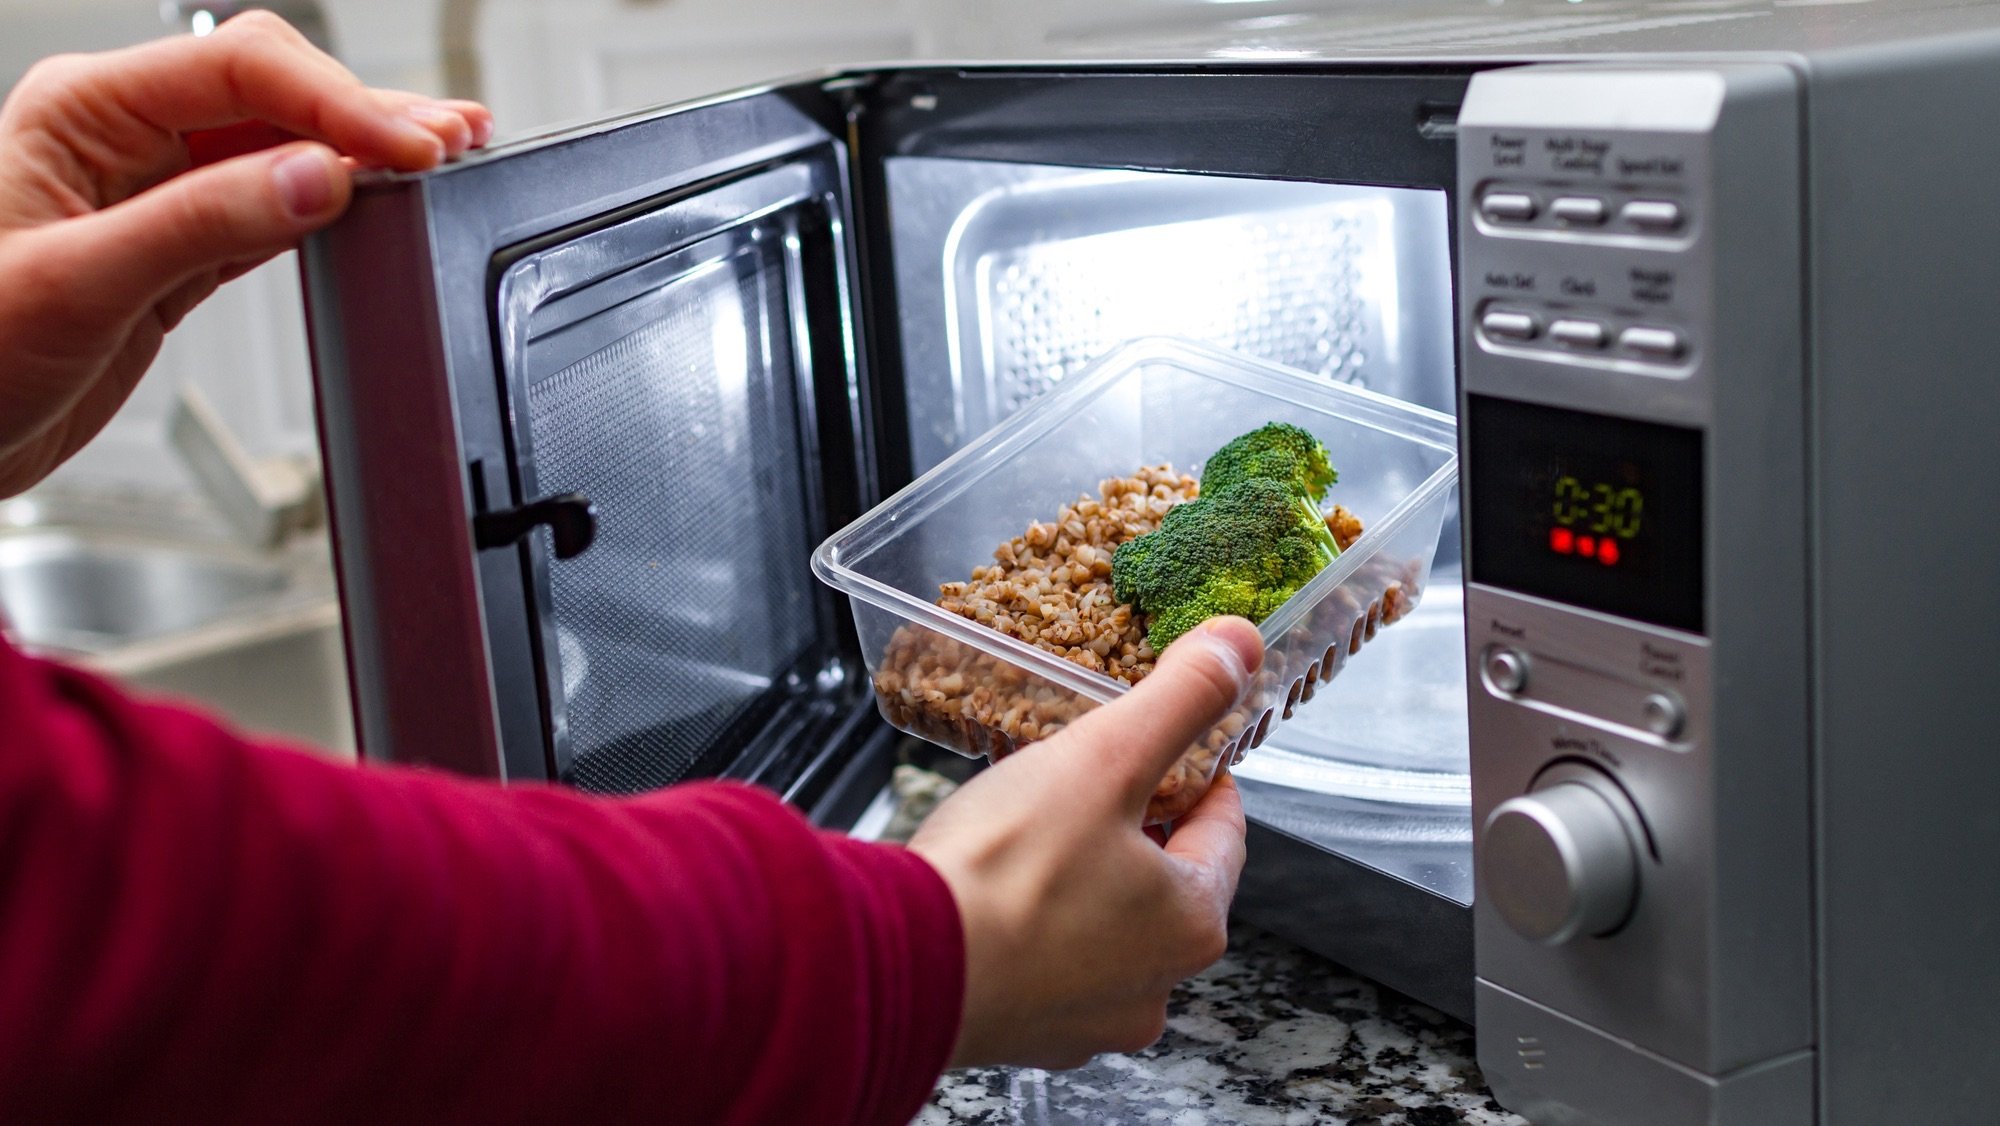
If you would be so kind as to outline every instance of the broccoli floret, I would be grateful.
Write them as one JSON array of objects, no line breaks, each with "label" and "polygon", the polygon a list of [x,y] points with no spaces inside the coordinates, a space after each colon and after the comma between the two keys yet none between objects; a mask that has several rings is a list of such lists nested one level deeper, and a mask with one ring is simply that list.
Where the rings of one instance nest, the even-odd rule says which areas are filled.
[{"label": "broccoli floret", "polygon": [[1215,452],[1205,463],[1200,481],[1203,494],[1220,490],[1253,478],[1269,478],[1282,481],[1313,502],[1320,501],[1337,478],[1326,447],[1305,430],[1291,424],[1274,422],[1236,438]]},{"label": "broccoli floret", "polygon": [[1151,616],[1147,637],[1157,652],[1206,618],[1238,614],[1259,623],[1341,553],[1315,505],[1278,480],[1254,477],[1210,493],[1205,487],[1199,498],[1169,510],[1158,530],[1120,545],[1113,556],[1113,596]]}]

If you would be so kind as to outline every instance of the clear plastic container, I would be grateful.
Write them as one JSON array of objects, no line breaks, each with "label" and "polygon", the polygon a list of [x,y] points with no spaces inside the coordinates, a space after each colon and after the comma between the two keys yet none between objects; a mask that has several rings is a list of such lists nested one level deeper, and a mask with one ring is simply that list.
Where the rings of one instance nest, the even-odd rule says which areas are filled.
[{"label": "clear plastic container", "polygon": [[[1148,806],[1148,823],[1167,822],[1191,809],[1222,763],[1237,761],[1362,649],[1378,630],[1408,614],[1422,597],[1457,474],[1455,427],[1450,417],[1360,389],[1189,342],[1149,338],[1126,345],[1040,398],[820,545],[812,558],[815,574],[850,597],[865,658],[884,717],[900,729],[969,756],[1001,757],[1129,690],[1128,684],[938,607],[939,588],[992,561],[994,549],[1112,478],[1165,462],[1191,475],[1224,442],[1273,420],[1299,425],[1327,444],[1340,477],[1325,503],[1343,505],[1363,520],[1363,535],[1260,626],[1267,650],[1262,670],[1236,709],[1190,749]],[[904,677],[883,675],[886,654],[902,669],[919,652],[926,668],[957,676],[956,694],[914,692]],[[986,689],[975,712],[966,685]]]}]

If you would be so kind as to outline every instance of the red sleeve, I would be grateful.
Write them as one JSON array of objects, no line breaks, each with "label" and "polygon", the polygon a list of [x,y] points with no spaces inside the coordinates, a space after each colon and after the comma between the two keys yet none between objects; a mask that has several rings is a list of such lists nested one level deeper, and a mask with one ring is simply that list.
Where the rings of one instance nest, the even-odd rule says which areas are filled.
[{"label": "red sleeve", "polygon": [[549,787],[498,787],[403,769],[355,769],[287,750],[250,746],[200,716],[133,702],[84,675],[0,648],[0,1121],[906,1123],[947,1061],[961,1011],[964,967],[959,918],[946,885],[921,859],[904,851],[819,834],[774,799],[745,787],[698,784],[628,801],[594,799]]}]

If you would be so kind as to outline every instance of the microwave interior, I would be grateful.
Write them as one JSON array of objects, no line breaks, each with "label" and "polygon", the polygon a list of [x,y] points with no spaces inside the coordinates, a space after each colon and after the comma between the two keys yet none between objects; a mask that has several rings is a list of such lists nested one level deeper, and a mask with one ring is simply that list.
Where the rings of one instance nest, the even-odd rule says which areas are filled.
[{"label": "microwave interior", "polygon": [[[907,71],[756,94],[490,153],[428,181],[414,205],[438,234],[408,276],[440,289],[437,332],[473,518],[483,664],[505,777],[552,777],[593,792],[628,793],[718,774],[771,785],[833,825],[867,827],[885,818],[889,769],[909,743],[877,717],[846,607],[809,573],[808,554],[827,535],[1116,345],[1147,335],[1189,337],[1455,415],[1458,398],[1452,261],[1455,158],[1448,125],[1465,75],[1147,75]],[[1442,532],[1426,597],[1236,768],[1257,835],[1238,906],[1249,917],[1460,1016],[1470,1015],[1472,867],[1460,527],[1455,515]],[[408,478],[364,476],[410,447],[369,457],[366,415],[412,382],[366,389],[368,337],[336,328],[402,312],[369,225],[400,230],[395,191],[365,196],[346,226],[307,255],[336,520],[347,539],[420,491]],[[398,758],[463,732],[418,730],[411,709],[449,710],[449,699],[395,702],[414,674],[448,680],[439,652],[382,623],[449,618],[449,600],[355,556],[343,558],[364,752]],[[566,497],[595,506],[595,542],[575,553],[537,522]],[[401,542],[396,565],[421,569],[420,553],[451,548]],[[381,339],[385,371],[413,352]]]}]

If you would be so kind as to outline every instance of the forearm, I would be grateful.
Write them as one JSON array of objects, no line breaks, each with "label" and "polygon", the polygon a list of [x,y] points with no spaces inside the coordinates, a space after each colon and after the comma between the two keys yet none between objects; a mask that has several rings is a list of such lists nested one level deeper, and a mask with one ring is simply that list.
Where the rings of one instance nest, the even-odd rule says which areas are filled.
[{"label": "forearm", "polygon": [[352,770],[304,756],[250,746],[193,716],[126,705],[92,682],[75,680],[7,705],[38,738],[7,735],[0,768],[0,1101],[87,1121],[179,1116],[207,1121],[464,1120],[885,1121],[911,1111],[950,1047],[963,981],[957,919],[944,885],[915,857],[822,838],[767,797],[732,787],[697,787],[630,802],[598,801],[551,789],[486,787],[398,770]]}]

